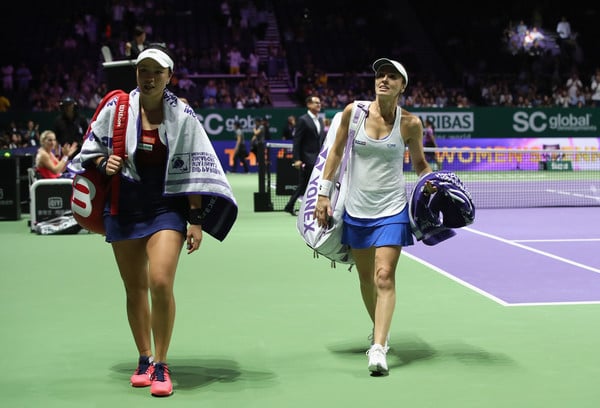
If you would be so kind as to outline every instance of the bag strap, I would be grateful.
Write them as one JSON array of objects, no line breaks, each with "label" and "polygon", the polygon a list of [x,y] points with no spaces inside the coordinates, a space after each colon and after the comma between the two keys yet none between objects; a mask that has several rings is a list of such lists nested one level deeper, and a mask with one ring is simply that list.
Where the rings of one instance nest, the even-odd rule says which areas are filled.
[{"label": "bag strap", "polygon": [[[348,159],[350,154],[357,131],[366,117],[368,116],[368,111],[370,102],[356,101],[353,107],[353,116],[350,122],[347,141],[342,161],[338,178],[339,184],[342,180],[347,168]],[[335,208],[339,195],[337,195],[332,203],[332,208]]]},{"label": "bag strap", "polygon": [[107,102],[114,98],[116,95],[120,95],[127,92],[122,90],[118,89],[110,91],[101,99],[102,100],[98,103],[98,107],[94,113],[90,121],[86,133],[85,131],[84,140],[86,138],[91,130],[91,126],[94,121],[96,120],[99,113],[102,109],[101,108],[105,106]]},{"label": "bag strap", "polygon": [[[119,94],[114,120],[113,129],[113,153],[124,159],[126,158],[126,135],[128,119],[129,95],[128,93],[118,90]],[[120,176],[113,176],[111,179],[111,215],[115,215],[118,214],[119,191],[120,181]]]}]

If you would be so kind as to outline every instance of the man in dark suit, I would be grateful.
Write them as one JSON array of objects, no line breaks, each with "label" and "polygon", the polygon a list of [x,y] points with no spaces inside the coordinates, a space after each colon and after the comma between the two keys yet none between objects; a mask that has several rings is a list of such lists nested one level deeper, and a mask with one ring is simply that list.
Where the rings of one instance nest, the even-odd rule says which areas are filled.
[{"label": "man in dark suit", "polygon": [[308,184],[310,177],[321,147],[326,135],[323,119],[319,115],[321,108],[321,103],[318,96],[310,96],[306,98],[307,113],[302,115],[297,119],[293,141],[293,162],[292,166],[299,171],[299,180],[298,185],[285,207],[284,210],[294,216],[297,214],[294,208],[296,200],[303,195]]},{"label": "man in dark suit", "polygon": [[149,46],[149,42],[147,40],[147,35],[144,27],[137,25],[134,29],[134,40],[126,42],[125,47],[125,57],[129,59],[135,60],[141,52]]}]

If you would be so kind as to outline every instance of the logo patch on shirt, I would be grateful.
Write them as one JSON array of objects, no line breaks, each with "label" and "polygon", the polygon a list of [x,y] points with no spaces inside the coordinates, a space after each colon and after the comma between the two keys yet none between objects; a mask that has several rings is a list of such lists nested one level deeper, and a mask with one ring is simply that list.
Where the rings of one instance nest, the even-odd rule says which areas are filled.
[{"label": "logo patch on shirt", "polygon": [[142,150],[151,152],[152,150],[153,152],[153,146],[152,144],[144,143],[138,143],[138,150]]}]

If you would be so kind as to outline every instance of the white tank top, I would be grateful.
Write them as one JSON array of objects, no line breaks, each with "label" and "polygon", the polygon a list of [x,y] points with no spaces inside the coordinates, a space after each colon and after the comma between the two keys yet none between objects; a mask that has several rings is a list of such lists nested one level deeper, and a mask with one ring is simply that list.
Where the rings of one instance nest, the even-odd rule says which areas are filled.
[{"label": "white tank top", "polygon": [[405,146],[400,132],[401,108],[397,107],[395,123],[390,134],[381,139],[373,139],[366,134],[365,127],[366,119],[357,131],[353,145],[351,159],[349,165],[349,186],[345,203],[345,208],[348,214],[353,217],[371,219],[396,215],[403,210],[407,202],[405,179],[403,173],[403,165],[405,154]]}]

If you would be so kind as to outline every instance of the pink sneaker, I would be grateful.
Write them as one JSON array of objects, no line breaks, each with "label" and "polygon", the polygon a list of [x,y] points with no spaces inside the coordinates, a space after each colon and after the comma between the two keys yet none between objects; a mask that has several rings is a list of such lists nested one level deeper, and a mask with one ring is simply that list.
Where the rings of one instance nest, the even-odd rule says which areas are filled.
[{"label": "pink sneaker", "polygon": [[151,385],[152,381],[152,376],[154,372],[154,366],[152,363],[152,358],[147,356],[140,356],[137,369],[131,377],[130,382],[133,387],[146,387]]},{"label": "pink sneaker", "polygon": [[173,392],[173,388],[167,364],[158,362],[154,364],[154,372],[152,377],[151,390],[151,395],[156,396],[170,396]]}]

